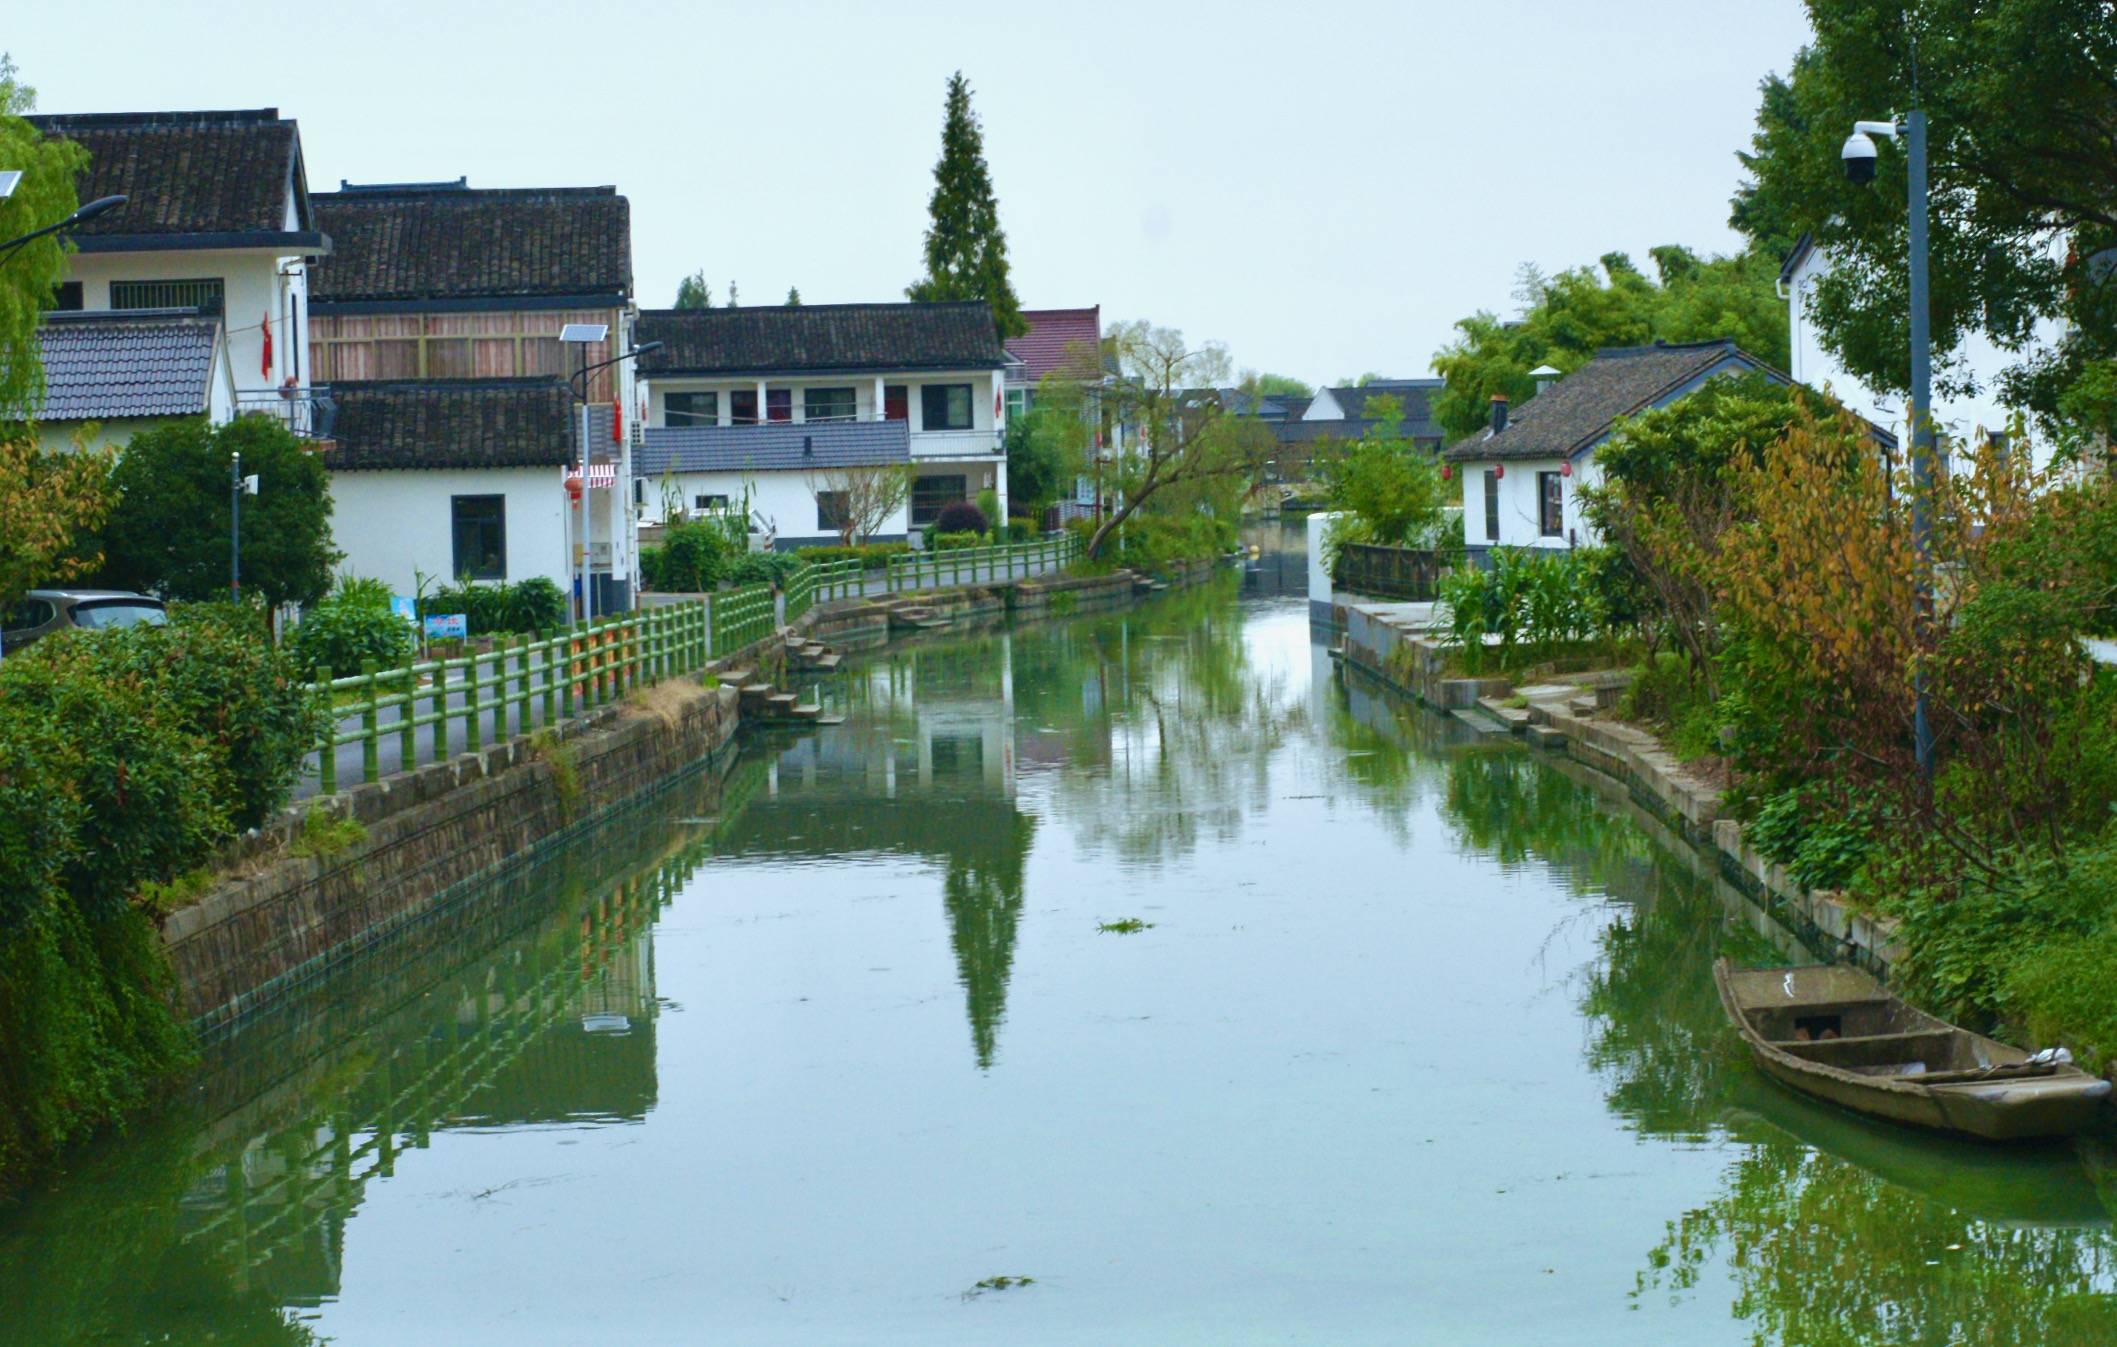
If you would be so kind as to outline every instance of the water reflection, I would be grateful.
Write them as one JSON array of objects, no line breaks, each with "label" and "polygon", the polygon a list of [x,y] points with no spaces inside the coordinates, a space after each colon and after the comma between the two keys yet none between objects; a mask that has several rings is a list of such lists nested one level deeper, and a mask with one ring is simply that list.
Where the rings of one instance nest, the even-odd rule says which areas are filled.
[{"label": "water reflection", "polygon": [[655,971],[649,929],[656,913],[707,855],[711,837],[675,821],[720,807],[728,791],[710,770],[689,780],[661,808],[632,810],[596,831],[594,845],[570,847],[490,883],[292,1004],[208,1045],[200,1081],[168,1114],[85,1154],[74,1171],[31,1195],[0,1224],[0,1343],[131,1342],[312,1342],[301,1313],[340,1294],[347,1223],[368,1194],[450,1132],[533,1126],[587,1127],[637,1125],[657,1104]]},{"label": "water reflection", "polygon": [[1726,1023],[1709,980],[1712,961],[1722,954],[1756,963],[1807,958],[1783,931],[1767,942],[1752,909],[1670,836],[1603,782],[1518,752],[1469,750],[1447,759],[1444,813],[1465,843],[1511,864],[1540,864],[1601,908],[1595,955],[1574,982],[1587,1034],[1585,1057],[1604,1082],[1609,1106],[1645,1135],[1724,1149],[1732,1156],[1712,1196],[1669,1220],[1665,1237],[1646,1252],[1633,1297],[1679,1302],[1731,1281],[1731,1311],[1759,1345],[2117,1343],[2117,1242],[2110,1231],[2111,1165],[2100,1145],[2003,1148],[1925,1138],[1832,1110],[1784,1090],[1755,1071]]}]

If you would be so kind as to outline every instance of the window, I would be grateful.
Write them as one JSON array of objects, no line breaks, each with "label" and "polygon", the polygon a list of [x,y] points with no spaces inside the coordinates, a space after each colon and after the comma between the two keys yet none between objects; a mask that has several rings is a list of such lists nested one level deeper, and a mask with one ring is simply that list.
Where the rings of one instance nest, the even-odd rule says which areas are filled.
[{"label": "window", "polygon": [[966,476],[962,474],[937,474],[917,477],[913,482],[910,504],[910,521],[913,526],[929,526],[947,504],[966,499]]},{"label": "window", "polygon": [[8,611],[5,621],[5,630],[18,631],[40,627],[52,621],[56,613],[55,607],[48,601],[32,598],[25,598],[17,603]]},{"label": "window", "polygon": [[1497,542],[1500,536],[1499,525],[1499,478],[1494,470],[1486,470],[1483,475],[1484,498],[1485,534],[1488,541]]},{"label": "window", "polygon": [[694,498],[694,509],[698,511],[719,510],[725,510],[729,503],[729,497],[725,494],[696,494]]},{"label": "window", "polygon": [[65,281],[55,286],[48,308],[50,311],[75,312],[83,309],[83,294],[81,281]]},{"label": "window", "polygon": [[768,422],[776,424],[792,422],[792,390],[784,388],[766,390],[766,410]]},{"label": "window", "polygon": [[1540,533],[1546,537],[1560,537],[1564,534],[1563,515],[1563,488],[1561,475],[1557,470],[1537,473],[1540,505]]},{"label": "window", "polygon": [[834,387],[830,388],[809,388],[804,391],[804,418],[808,421],[839,420],[850,421],[857,416],[855,390],[851,387]]},{"label": "window", "polygon": [[506,576],[505,547],[505,497],[497,495],[452,496],[453,571],[457,577],[467,576],[479,580],[504,580]]},{"label": "window", "polygon": [[758,410],[757,395],[754,389],[742,389],[729,392],[730,419],[732,424],[741,425],[754,425],[758,423]]},{"label": "window", "polygon": [[712,426],[718,424],[719,396],[717,392],[671,392],[664,395],[665,424],[670,427],[687,426]]},{"label": "window", "polygon": [[971,386],[967,384],[927,385],[922,388],[923,429],[927,431],[963,430],[972,428],[972,409]]},{"label": "window", "polygon": [[219,277],[177,280],[115,281],[110,282],[110,308],[122,310],[165,308],[209,309],[219,313],[223,304],[223,282]]},{"label": "window", "polygon": [[817,528],[821,531],[833,533],[842,532],[846,526],[849,507],[849,492],[828,490],[815,492],[817,508]]},{"label": "window", "polygon": [[1007,388],[1004,393],[1006,414],[1010,421],[1027,413],[1031,403],[1031,390],[1021,387]]}]

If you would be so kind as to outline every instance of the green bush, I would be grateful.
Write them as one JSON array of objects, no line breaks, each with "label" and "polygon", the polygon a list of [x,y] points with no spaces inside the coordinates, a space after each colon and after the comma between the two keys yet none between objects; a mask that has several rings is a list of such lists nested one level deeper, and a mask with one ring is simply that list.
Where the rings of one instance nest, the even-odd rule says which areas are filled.
[{"label": "green bush", "polygon": [[725,531],[711,522],[692,521],[671,525],[665,530],[657,558],[653,588],[665,592],[693,593],[711,590],[726,576],[729,564],[729,546]]},{"label": "green bush", "polygon": [[1008,539],[1011,543],[1025,543],[1035,541],[1039,535],[1034,520],[1026,517],[1009,518],[1007,529]]},{"label": "green bush", "polygon": [[1786,866],[1790,876],[1805,889],[1843,890],[1853,882],[1876,852],[1878,831],[1876,809],[1872,802],[1832,800],[1819,790],[1784,790],[1761,801],[1744,835],[1763,857]]},{"label": "green bush", "polygon": [[935,534],[969,533],[986,534],[990,528],[988,516],[973,503],[959,500],[950,502],[942,507],[936,516],[930,532]]},{"label": "green bush", "polygon": [[854,560],[860,561],[866,569],[876,569],[884,567],[890,557],[910,553],[910,544],[900,541],[851,545],[825,545],[796,548],[793,555],[802,561],[817,564]]},{"label": "green bush", "polygon": [[564,592],[547,577],[532,577],[514,584],[465,582],[433,592],[419,604],[420,616],[463,614],[468,636],[549,632],[565,625],[568,619],[568,599]]},{"label": "green bush", "polygon": [[1234,543],[1234,528],[1211,515],[1189,511],[1179,514],[1136,513],[1122,525],[1118,554],[1119,564],[1144,572],[1160,572],[1179,562],[1218,556]]},{"label": "green bush", "polygon": [[515,583],[511,588],[508,601],[508,618],[511,630],[518,633],[553,632],[567,624],[569,615],[568,597],[555,582],[545,576],[534,576]]},{"label": "green bush", "polygon": [[389,610],[393,596],[390,587],[380,579],[355,576],[349,573],[340,573],[327,599],[353,605]]},{"label": "green bush", "polygon": [[802,562],[792,552],[748,552],[734,559],[727,572],[725,578],[737,587],[761,583],[781,584]]},{"label": "green bush", "polygon": [[1442,577],[1437,595],[1447,611],[1451,640],[1464,648],[1466,661],[1476,669],[1488,653],[1488,638],[1497,636],[1503,662],[1520,647],[1539,654],[1554,645],[1592,640],[1605,633],[1606,621],[1596,583],[1599,563],[1590,549],[1505,548],[1492,551],[1493,568],[1456,567]]},{"label": "green bush", "polygon": [[938,532],[929,536],[927,540],[928,550],[934,552],[974,548],[987,545],[988,540],[982,533],[971,531]]},{"label": "green bush", "polygon": [[336,594],[308,608],[283,645],[304,678],[341,677],[360,672],[364,660],[373,660],[382,667],[403,665],[416,646],[416,634],[411,624],[386,606],[379,608]]}]

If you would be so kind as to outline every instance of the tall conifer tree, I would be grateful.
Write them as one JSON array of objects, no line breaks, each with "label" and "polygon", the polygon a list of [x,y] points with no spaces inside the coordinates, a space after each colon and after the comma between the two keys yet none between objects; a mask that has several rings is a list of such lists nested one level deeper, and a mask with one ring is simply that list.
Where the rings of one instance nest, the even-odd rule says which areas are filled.
[{"label": "tall conifer tree", "polygon": [[935,302],[981,299],[990,304],[1002,338],[1020,335],[1027,331],[1011,281],[1006,245],[984,153],[982,131],[971,108],[969,84],[959,70],[951,77],[948,88],[941,155],[934,170],[935,185],[929,204],[930,224],[925,236],[926,276],[906,290],[914,301]]}]

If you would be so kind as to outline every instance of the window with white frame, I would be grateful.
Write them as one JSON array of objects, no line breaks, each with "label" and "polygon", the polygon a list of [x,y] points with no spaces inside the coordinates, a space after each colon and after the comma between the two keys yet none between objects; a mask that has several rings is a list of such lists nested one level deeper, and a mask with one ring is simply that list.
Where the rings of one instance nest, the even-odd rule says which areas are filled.
[{"label": "window with white frame", "polygon": [[923,429],[927,431],[966,430],[973,427],[972,388],[970,384],[928,384],[921,389]]},{"label": "window with white frame", "polygon": [[856,393],[853,387],[810,387],[803,391],[803,413],[805,421],[851,421],[856,417]]},{"label": "window with white frame", "polygon": [[718,424],[719,396],[717,392],[669,392],[664,395],[664,408],[665,424],[670,427],[689,426],[712,426]]}]

